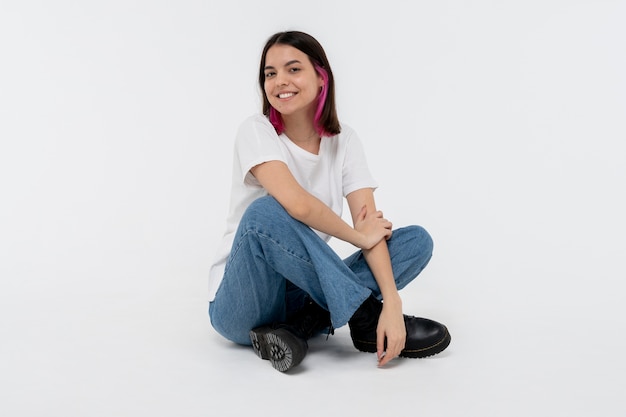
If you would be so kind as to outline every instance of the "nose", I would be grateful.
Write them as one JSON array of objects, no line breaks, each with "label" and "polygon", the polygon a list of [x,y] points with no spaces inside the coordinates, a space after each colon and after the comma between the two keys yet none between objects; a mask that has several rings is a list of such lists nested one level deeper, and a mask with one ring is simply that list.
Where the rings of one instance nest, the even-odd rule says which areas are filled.
[{"label": "nose", "polygon": [[285,74],[283,72],[279,71],[279,73],[278,71],[275,78],[277,86],[283,86],[288,84],[287,78]]}]

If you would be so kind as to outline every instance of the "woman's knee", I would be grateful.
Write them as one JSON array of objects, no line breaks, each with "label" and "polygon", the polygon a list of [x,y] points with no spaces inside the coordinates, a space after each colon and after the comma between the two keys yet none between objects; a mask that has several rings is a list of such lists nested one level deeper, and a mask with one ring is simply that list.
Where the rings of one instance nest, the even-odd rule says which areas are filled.
[{"label": "woman's knee", "polygon": [[431,235],[422,226],[414,225],[399,229],[398,240],[394,246],[393,251],[399,251],[399,253],[404,253],[404,257],[417,271],[421,271],[429,262],[433,253],[434,244]]},{"label": "woman's knee", "polygon": [[276,199],[270,195],[265,195],[267,196],[260,197],[253,201],[248,207],[245,211],[259,211],[263,212],[265,210],[272,209],[280,205]]},{"label": "woman's knee", "polygon": [[410,247],[414,249],[416,252],[430,255],[432,253],[434,244],[431,236],[428,231],[421,226],[415,225],[411,225],[395,230],[392,236],[392,241],[389,242],[397,245],[399,249],[403,251]]},{"label": "woman's knee", "polygon": [[265,195],[267,196],[260,197],[253,201],[247,208],[245,213],[265,214],[278,210],[284,210],[278,201],[273,197],[269,195]]},{"label": "woman's knee", "polygon": [[416,240],[417,245],[420,249],[420,252],[425,253],[432,255],[434,244],[433,239],[429,232],[423,227],[418,225],[410,226],[409,227],[412,238]]},{"label": "woman's knee", "polygon": [[258,223],[265,223],[281,215],[281,213],[286,213],[284,209],[274,197],[267,195],[254,200],[246,209],[239,224]]},{"label": "woman's knee", "polygon": [[433,240],[431,236],[423,227],[414,225],[395,230],[389,243],[389,248],[398,287],[402,288],[418,276],[423,269],[427,266],[432,256],[433,248]]}]

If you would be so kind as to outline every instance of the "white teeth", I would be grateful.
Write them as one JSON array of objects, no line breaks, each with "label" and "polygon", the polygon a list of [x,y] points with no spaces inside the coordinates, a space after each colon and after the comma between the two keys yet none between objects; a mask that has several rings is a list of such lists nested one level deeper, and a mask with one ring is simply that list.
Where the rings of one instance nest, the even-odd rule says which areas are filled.
[{"label": "white teeth", "polygon": [[281,98],[282,99],[291,97],[295,95],[294,93],[281,93],[283,94],[279,94],[279,98]]}]

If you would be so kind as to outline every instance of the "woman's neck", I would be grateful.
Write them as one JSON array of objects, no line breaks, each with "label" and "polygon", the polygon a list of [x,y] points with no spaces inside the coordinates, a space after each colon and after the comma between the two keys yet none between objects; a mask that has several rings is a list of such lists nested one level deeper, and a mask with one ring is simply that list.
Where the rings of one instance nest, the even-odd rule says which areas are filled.
[{"label": "woman's neck", "polygon": [[287,116],[283,116],[284,130],[286,135],[293,141],[297,143],[300,142],[306,142],[320,138],[319,137],[312,116],[308,115],[291,115]]},{"label": "woman's neck", "polygon": [[285,135],[295,144],[311,153],[318,154],[320,142],[320,136],[315,128],[312,117],[295,117],[293,115],[288,117],[283,117]]}]

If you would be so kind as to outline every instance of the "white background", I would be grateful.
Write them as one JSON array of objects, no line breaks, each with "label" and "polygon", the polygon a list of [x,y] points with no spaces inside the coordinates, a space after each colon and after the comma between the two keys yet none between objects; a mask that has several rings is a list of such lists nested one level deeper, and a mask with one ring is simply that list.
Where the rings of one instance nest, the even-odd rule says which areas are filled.
[{"label": "white background", "polygon": [[[626,327],[623,295],[625,235],[626,3],[606,0],[448,1],[224,1],[0,1],[0,414],[4,416],[82,416],[363,415],[624,416]],[[324,45],[336,77],[339,116],[359,132],[380,187],[376,202],[396,226],[417,223],[429,229],[436,243],[434,259],[418,280],[403,292],[405,311],[447,323],[454,339],[444,354],[425,360],[396,360],[386,369],[376,369],[374,357],[353,350],[346,327],[328,339],[316,338],[304,363],[291,374],[279,374],[249,350],[226,342],[211,329],[207,315],[207,272],[224,227],[234,138],[238,124],[261,106],[256,80],[261,48],[272,33],[292,28],[309,32]],[[341,254],[352,248],[334,242]]]}]

